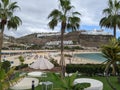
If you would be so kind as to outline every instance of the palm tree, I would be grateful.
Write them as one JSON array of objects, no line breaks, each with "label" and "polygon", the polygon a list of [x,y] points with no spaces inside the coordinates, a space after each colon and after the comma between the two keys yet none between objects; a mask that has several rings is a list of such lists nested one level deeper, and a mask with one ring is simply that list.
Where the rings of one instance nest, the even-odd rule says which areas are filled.
[{"label": "palm tree", "polygon": [[21,19],[17,16],[14,16],[13,12],[14,14],[14,10],[15,12],[17,8],[18,10],[19,6],[15,4],[17,4],[17,2],[10,2],[10,0],[1,0],[0,5],[0,63],[1,61],[1,51],[3,42],[3,38],[5,27],[7,26],[8,29],[17,29],[18,26],[22,23]]},{"label": "palm tree", "polygon": [[108,8],[106,8],[103,10],[103,14],[107,15],[100,20],[100,25],[101,27],[105,27],[108,28],[113,29],[114,37],[116,37],[116,29],[119,28],[120,30],[120,12],[119,14],[120,8],[120,1],[114,0],[109,0],[108,3]]},{"label": "palm tree", "polygon": [[48,24],[51,29],[54,29],[58,24],[59,22],[61,25],[61,58],[60,62],[61,68],[61,73],[63,77],[65,73],[65,64],[63,51],[64,51],[63,41],[64,39],[64,33],[66,29],[68,29],[74,31],[78,29],[79,28],[80,20],[79,16],[82,15],[78,12],[73,12],[73,8],[74,8],[71,4],[70,0],[59,0],[60,4],[59,2],[59,9],[56,9],[51,12],[48,17],[48,19],[52,19],[51,20]]},{"label": "palm tree", "polygon": [[17,84],[18,80],[19,80],[24,77],[26,76],[15,76],[14,74],[14,70],[15,68],[14,67],[12,68],[7,72],[4,72],[6,71],[2,68],[0,68],[0,90],[7,90],[9,87],[15,85],[13,84]]},{"label": "palm tree", "polygon": [[115,75],[116,73],[116,68],[117,70],[116,66],[117,68],[117,62],[119,62],[120,60],[120,47],[118,41],[114,38],[112,39],[111,39],[110,43],[107,45],[102,46],[102,51],[103,55],[107,60],[106,59],[106,64],[105,73],[107,81],[110,86],[113,90],[115,90],[117,89],[113,87],[108,78],[108,75],[110,67],[112,67],[112,74]]},{"label": "palm tree", "polygon": [[51,82],[56,83],[56,87],[60,89],[61,90],[84,90],[84,88],[90,87],[90,83],[86,83],[74,84],[74,80],[76,79],[78,72],[74,73],[70,76],[68,76],[64,78],[58,77],[60,76],[54,73],[48,73],[48,77],[49,75],[51,77],[49,81],[53,81]]}]

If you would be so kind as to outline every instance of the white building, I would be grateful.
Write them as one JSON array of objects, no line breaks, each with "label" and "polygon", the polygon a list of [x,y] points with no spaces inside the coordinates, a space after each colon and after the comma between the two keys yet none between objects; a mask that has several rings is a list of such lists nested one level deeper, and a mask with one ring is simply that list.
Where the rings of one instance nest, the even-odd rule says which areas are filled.
[{"label": "white building", "polygon": [[[53,45],[54,46],[62,44],[61,43],[61,41],[49,41],[51,42],[47,42],[45,45],[49,46]],[[72,45],[73,44],[72,40],[67,40],[69,41],[63,41],[63,44],[66,45]]]},{"label": "white building", "polygon": [[59,32],[51,32],[47,33],[41,33],[37,34],[37,36],[38,38],[43,37],[52,36],[56,36],[62,34]]},{"label": "white building", "polygon": [[[37,36],[38,38],[50,36],[60,36],[61,34],[61,32],[50,32],[46,33],[48,32],[44,32],[42,33],[38,33]],[[65,36],[67,33],[64,33]]]},{"label": "white building", "polygon": [[91,31],[87,31],[81,32],[81,34],[85,34],[94,35],[113,35],[111,34],[112,33],[106,32],[103,30],[97,30],[95,29]]}]

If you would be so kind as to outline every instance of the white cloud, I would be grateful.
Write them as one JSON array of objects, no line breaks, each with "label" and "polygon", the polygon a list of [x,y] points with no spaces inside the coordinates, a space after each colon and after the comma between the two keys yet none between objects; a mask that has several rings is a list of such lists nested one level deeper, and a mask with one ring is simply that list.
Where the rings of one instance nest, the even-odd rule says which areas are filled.
[{"label": "white cloud", "polygon": [[[49,29],[47,25],[48,24],[48,20],[47,18],[50,12],[54,9],[58,7],[58,0],[15,0],[13,1],[17,1],[19,6],[20,6],[21,10],[19,11],[17,11],[16,15],[17,15],[21,18],[23,23],[22,23],[21,27],[20,25],[17,31],[7,31],[6,29],[5,33],[9,35],[16,36],[14,37],[19,37],[24,35],[36,32],[42,32],[53,31]],[[109,0],[82,0],[84,1],[80,0],[72,0],[71,4],[72,3],[75,7],[75,10],[78,11],[82,14],[81,19],[81,25],[90,25],[95,26],[93,25],[98,26],[99,24],[99,20],[101,19],[102,15],[102,11],[107,5],[107,3],[105,3]],[[59,31],[59,26],[54,30],[55,31]],[[10,0],[12,1],[14,0]]]}]

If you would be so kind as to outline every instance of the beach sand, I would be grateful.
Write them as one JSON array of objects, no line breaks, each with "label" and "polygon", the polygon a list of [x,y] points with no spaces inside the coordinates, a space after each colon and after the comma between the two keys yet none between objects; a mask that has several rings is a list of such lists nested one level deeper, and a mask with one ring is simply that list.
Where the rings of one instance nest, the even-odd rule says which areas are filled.
[{"label": "beach sand", "polygon": [[[16,66],[21,64],[18,58],[21,54],[23,56],[25,60],[24,63],[26,64],[30,64],[36,61],[38,58],[43,57],[48,58],[48,59],[52,58],[58,62],[59,64],[60,60],[60,52],[58,51],[51,51],[41,50],[43,51],[36,50],[32,51],[34,50],[26,50],[28,51],[24,50],[7,50],[2,52],[9,52],[7,53],[13,52],[11,53],[16,52],[20,54],[14,55],[4,55],[2,56],[2,60],[4,59],[14,63],[12,63],[12,66]],[[91,60],[83,59],[76,57],[66,57],[65,55],[64,60],[65,58],[65,64],[71,64],[69,63],[74,64],[86,64],[88,63],[97,64],[102,62]],[[85,53],[92,53],[97,51],[87,51],[81,50],[79,51],[73,51],[75,52],[70,51],[66,51],[63,53],[69,55],[73,56],[74,54]],[[27,53],[28,52],[30,53]]]}]

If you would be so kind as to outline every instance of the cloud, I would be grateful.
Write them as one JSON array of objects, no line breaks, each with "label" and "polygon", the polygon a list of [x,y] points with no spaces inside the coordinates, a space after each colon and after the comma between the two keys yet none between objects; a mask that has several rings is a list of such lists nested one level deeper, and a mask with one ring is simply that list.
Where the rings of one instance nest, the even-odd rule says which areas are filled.
[{"label": "cloud", "polygon": [[86,0],[85,0],[81,2],[78,0],[78,2],[77,0],[75,4],[76,6],[78,11],[81,12],[82,16],[81,18],[82,22],[82,25],[99,25],[99,22],[102,17],[102,10],[107,7],[107,0],[88,0],[90,1]]},{"label": "cloud", "polygon": [[[47,23],[48,25],[48,20],[47,18],[50,12],[54,9],[58,7],[58,0],[15,0],[13,1],[17,1],[19,6],[20,6],[21,10],[16,12],[15,14],[21,18],[23,23],[22,23],[21,27],[20,25],[17,31],[11,31],[5,30],[5,33],[9,35],[11,35],[17,37],[23,36],[27,34],[38,32],[45,32],[52,31],[51,28],[50,30],[48,26]],[[84,1],[78,0],[72,0],[71,3],[75,6],[75,10],[78,11],[82,14],[81,19],[81,25],[86,25],[99,26],[99,20],[101,19],[102,15],[102,11],[107,5],[107,1],[109,0],[82,0]],[[59,26],[54,30],[55,31],[59,31]],[[12,1],[14,0],[10,0]]]}]

